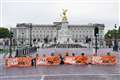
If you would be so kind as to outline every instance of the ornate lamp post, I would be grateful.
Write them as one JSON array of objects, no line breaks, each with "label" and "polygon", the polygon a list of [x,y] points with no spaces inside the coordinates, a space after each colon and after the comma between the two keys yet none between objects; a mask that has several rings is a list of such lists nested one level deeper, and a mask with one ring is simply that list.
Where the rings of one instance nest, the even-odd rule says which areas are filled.
[{"label": "ornate lamp post", "polygon": [[115,27],[114,40],[114,44],[113,51],[118,51],[118,47],[117,38],[117,32],[116,27],[117,29],[116,23],[115,26],[113,27]]},{"label": "ornate lamp post", "polygon": [[111,34],[108,34],[109,39],[108,43],[110,49],[111,47]]},{"label": "ornate lamp post", "polygon": [[32,47],[32,23],[29,24],[30,32],[30,47]]},{"label": "ornate lamp post", "polygon": [[23,45],[23,39],[24,41],[23,37],[24,38],[23,34],[24,36],[24,33],[22,33],[22,47]]},{"label": "ornate lamp post", "polygon": [[98,41],[97,43],[99,32],[99,28],[97,27],[95,27],[94,30],[95,42],[95,55],[97,55]]},{"label": "ornate lamp post", "polygon": [[12,57],[12,40],[13,34],[10,30],[10,42],[9,53],[10,51],[9,57]]}]

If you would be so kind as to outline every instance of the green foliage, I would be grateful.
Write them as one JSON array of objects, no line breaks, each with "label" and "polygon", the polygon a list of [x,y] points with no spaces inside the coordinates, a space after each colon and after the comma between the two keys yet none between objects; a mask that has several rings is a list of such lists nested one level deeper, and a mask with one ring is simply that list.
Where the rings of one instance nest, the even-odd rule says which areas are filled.
[{"label": "green foliage", "polygon": [[9,38],[10,36],[9,30],[6,28],[1,27],[0,30],[0,38]]},{"label": "green foliage", "polygon": [[118,39],[120,39],[120,28],[119,26],[118,30],[112,29],[114,30],[108,30],[108,31],[105,35],[105,39],[114,39],[116,33]]}]

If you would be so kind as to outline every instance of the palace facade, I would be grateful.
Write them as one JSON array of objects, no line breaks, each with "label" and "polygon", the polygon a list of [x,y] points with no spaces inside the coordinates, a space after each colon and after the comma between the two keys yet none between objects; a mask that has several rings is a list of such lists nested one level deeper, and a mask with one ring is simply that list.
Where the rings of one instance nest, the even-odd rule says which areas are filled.
[{"label": "palace facade", "polygon": [[[57,40],[58,36],[58,30],[62,29],[61,28],[61,22],[55,22],[52,24],[50,24],[46,25],[48,24],[42,25],[44,24],[39,24],[23,23],[18,23],[15,28],[11,28],[11,30],[14,34],[15,32],[14,38],[17,42],[17,44],[21,44],[21,42],[24,44],[29,44],[30,42],[30,36],[31,34],[32,44],[33,42],[34,41],[39,42],[43,42],[44,40],[44,38],[48,37],[48,39],[52,42],[53,42],[55,37]],[[103,24],[93,24],[89,23],[91,24],[84,25],[68,24],[68,28],[71,32],[72,36],[72,40],[75,42],[81,42],[85,43],[86,41],[86,37],[91,39],[91,43],[89,44],[94,45],[94,39],[95,41],[94,32],[94,28],[97,27],[99,28],[98,43],[98,44],[103,45],[104,43],[104,31],[105,25]]]}]

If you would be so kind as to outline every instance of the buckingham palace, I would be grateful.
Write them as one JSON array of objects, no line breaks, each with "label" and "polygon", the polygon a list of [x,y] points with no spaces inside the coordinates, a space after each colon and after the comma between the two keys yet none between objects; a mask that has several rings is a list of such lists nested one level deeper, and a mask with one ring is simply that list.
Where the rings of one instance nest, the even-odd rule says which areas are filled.
[{"label": "buckingham palace", "polygon": [[[17,42],[17,44],[21,44],[22,41],[22,44],[29,44],[30,42],[30,34],[32,37],[31,36],[32,41],[31,39],[32,42],[32,44],[35,39],[37,43],[38,42],[43,42],[44,38],[48,37],[48,39],[52,42],[54,39],[55,37],[57,40],[58,36],[58,30],[60,30],[61,26],[61,22],[55,22],[52,24],[48,24],[50,25],[44,24],[45,25],[41,24],[37,24],[25,23],[20,23],[16,25],[16,28],[11,28],[11,29],[15,35],[14,37]],[[71,32],[72,36],[72,40],[75,42],[81,42],[85,43],[86,41],[86,37],[91,39],[91,44],[94,45],[94,39],[95,41],[94,32],[94,28],[97,26],[99,29],[99,33],[98,38],[99,44],[103,45],[104,37],[104,28],[105,28],[104,24],[94,24],[90,23],[86,25],[84,25],[68,24],[68,28]]]},{"label": "buckingham palace", "polygon": [[21,45],[19,44],[26,45],[30,45],[34,44],[45,43],[45,39],[47,38],[47,42],[54,44],[54,43],[65,44],[80,44],[80,45],[84,44],[89,43],[89,45],[94,46],[95,44],[95,38],[94,31],[96,27],[97,27],[99,31],[98,31],[97,35],[98,45],[103,45],[104,43],[104,31],[105,25],[103,24],[93,23],[95,24],[91,23],[85,25],[73,24],[69,24],[67,16],[67,9],[63,9],[63,12],[61,17],[61,21],[57,22],[53,22],[53,24],[40,24],[24,23],[18,23],[15,28],[11,28],[11,30],[14,34],[14,38],[17,42],[17,45]]}]

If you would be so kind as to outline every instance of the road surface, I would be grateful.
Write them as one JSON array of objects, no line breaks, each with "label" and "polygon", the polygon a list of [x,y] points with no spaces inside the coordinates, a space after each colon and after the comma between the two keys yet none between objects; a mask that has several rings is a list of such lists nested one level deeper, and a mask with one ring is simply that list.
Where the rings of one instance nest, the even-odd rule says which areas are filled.
[{"label": "road surface", "polygon": [[[119,62],[117,65],[108,65],[110,66],[106,65],[66,65],[50,66],[39,66],[35,67],[21,68],[17,68],[13,67],[13,68],[6,69],[4,65],[4,60],[1,56],[0,61],[0,80],[120,80],[120,66]],[[45,52],[41,50],[42,51],[38,54],[44,53]],[[119,59],[119,51],[117,54],[117,55]],[[105,49],[101,50],[104,52],[105,52]],[[53,52],[55,50],[54,48]],[[106,49],[109,50],[111,49]]]}]

